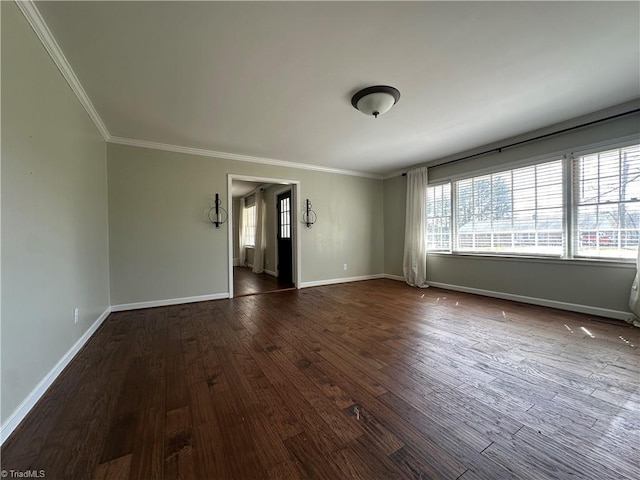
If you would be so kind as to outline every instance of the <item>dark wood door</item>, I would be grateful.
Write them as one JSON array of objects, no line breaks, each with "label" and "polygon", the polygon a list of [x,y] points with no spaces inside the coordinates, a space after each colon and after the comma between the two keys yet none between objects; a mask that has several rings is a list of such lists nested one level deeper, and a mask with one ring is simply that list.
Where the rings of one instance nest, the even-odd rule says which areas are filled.
[{"label": "dark wood door", "polygon": [[291,191],[287,191],[277,196],[277,239],[278,261],[278,279],[282,282],[293,283],[292,241],[292,232]]}]

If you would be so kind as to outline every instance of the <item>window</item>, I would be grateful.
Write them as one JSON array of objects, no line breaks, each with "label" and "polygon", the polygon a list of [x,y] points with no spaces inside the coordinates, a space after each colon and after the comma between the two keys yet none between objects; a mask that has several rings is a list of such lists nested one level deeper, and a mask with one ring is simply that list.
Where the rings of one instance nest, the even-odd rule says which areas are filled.
[{"label": "window", "polygon": [[256,216],[256,207],[254,203],[251,207],[245,207],[244,212],[244,223],[245,246],[255,246]]},{"label": "window", "polygon": [[564,218],[563,203],[563,176],[562,159],[526,167],[467,179],[456,182],[456,242],[455,247],[456,251],[548,255],[562,255],[564,242],[563,229]]},{"label": "window", "polygon": [[576,256],[608,258],[636,258],[639,239],[640,217],[640,145],[626,147],[580,156],[573,160],[574,204],[574,250]]},{"label": "window", "polygon": [[[640,243],[640,143],[562,159],[548,160],[532,165],[429,186],[427,192],[427,248],[431,251],[547,256],[574,258],[635,259]],[[566,190],[571,186],[571,194]]]},{"label": "window", "polygon": [[428,187],[427,194],[427,246],[428,250],[439,251],[449,251],[451,243],[450,241],[451,229],[451,182],[439,185]]},{"label": "window", "polygon": [[280,229],[279,234],[279,238],[284,239],[291,239],[291,199],[290,194],[286,195],[279,199],[279,223]]}]

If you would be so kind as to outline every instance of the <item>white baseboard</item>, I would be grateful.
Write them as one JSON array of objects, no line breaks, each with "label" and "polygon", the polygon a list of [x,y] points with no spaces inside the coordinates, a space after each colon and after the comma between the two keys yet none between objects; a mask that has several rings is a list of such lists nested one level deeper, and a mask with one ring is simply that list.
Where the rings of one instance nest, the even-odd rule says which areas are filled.
[{"label": "white baseboard", "polygon": [[234,258],[233,261],[233,266],[235,267],[240,266],[240,262],[239,258]]},{"label": "white baseboard", "polygon": [[384,278],[399,281],[407,283],[404,277],[403,276],[387,274],[384,274]]},{"label": "white baseboard", "polygon": [[229,292],[225,293],[222,293],[198,296],[160,300],[125,304],[115,305],[111,306],[111,311],[115,312],[139,309],[156,307],[191,303],[229,298]]},{"label": "white baseboard", "polygon": [[58,362],[36,386],[27,396],[10,416],[6,420],[0,427],[0,444],[3,444],[6,440],[34,406],[56,379],[59,375],[101,325],[111,312],[111,308],[108,307],[65,354]]},{"label": "white baseboard", "polygon": [[531,304],[576,312],[622,320],[626,320],[631,316],[630,312],[621,311],[592,306],[571,303],[534,297],[525,296],[514,294],[486,290],[437,282],[426,282],[431,286],[451,290],[497,298]]},{"label": "white baseboard", "polygon": [[277,272],[265,269],[264,272],[265,273],[270,275],[276,277],[278,276]]},{"label": "white baseboard", "polygon": [[302,282],[300,288],[305,288],[319,286],[336,284],[367,280],[385,278],[384,274],[376,274],[370,275],[343,278],[322,280],[316,281],[306,282]]}]

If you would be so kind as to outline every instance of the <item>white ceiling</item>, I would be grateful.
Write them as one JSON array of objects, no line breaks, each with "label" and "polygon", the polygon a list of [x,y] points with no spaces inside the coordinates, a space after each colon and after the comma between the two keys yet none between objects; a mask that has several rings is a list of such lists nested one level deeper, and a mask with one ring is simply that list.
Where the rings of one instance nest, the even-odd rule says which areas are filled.
[{"label": "white ceiling", "polygon": [[256,182],[237,180],[232,180],[232,198],[236,198],[245,196],[264,184],[264,182]]},{"label": "white ceiling", "polygon": [[[640,2],[126,2],[91,2],[37,2],[38,9],[112,136],[215,151],[380,174],[419,164],[639,98],[640,94]],[[400,89],[401,99],[391,111],[375,120],[353,109],[349,99],[359,88],[384,83]]]}]

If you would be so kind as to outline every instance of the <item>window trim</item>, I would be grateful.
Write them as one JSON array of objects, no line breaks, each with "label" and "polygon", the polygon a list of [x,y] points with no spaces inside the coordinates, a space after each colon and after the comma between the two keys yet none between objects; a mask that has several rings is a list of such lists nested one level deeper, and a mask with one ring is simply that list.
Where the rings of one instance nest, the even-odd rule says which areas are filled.
[{"label": "window trim", "polygon": [[426,252],[428,256],[458,257],[462,258],[466,257],[472,259],[488,259],[502,261],[518,261],[534,263],[543,263],[560,265],[565,264],[569,264],[579,266],[590,266],[597,264],[608,267],[614,267],[635,269],[635,259],[633,262],[623,261],[618,261],[618,259],[596,258],[587,258],[583,257],[575,258],[553,257],[526,255],[497,254],[465,252],[457,252],[431,251]]},{"label": "window trim", "polygon": [[[497,258],[504,259],[526,259],[536,261],[569,262],[573,264],[593,264],[627,266],[637,263],[635,258],[618,258],[575,256],[574,233],[575,227],[574,223],[576,206],[574,192],[575,183],[572,165],[575,158],[599,152],[627,147],[640,143],[640,135],[635,134],[595,143],[576,148],[569,148],[547,154],[517,160],[499,165],[483,168],[439,178],[434,182],[428,184],[427,188],[444,184],[450,183],[451,199],[451,226],[449,250],[427,250],[427,255],[444,255]],[[563,190],[563,233],[564,249],[562,255],[551,255],[524,253],[525,254],[511,253],[459,251],[454,249],[455,239],[457,235],[457,223],[455,218],[456,194],[456,182],[468,179],[504,172],[557,160],[562,160]]]}]

